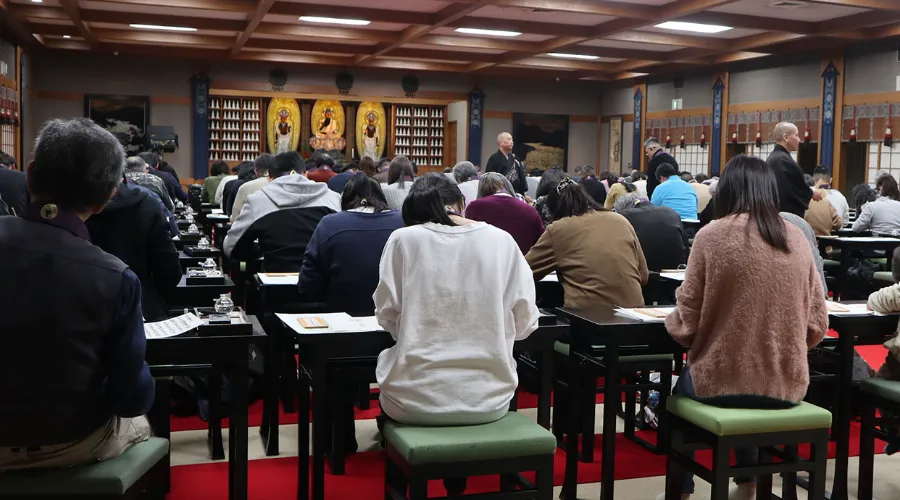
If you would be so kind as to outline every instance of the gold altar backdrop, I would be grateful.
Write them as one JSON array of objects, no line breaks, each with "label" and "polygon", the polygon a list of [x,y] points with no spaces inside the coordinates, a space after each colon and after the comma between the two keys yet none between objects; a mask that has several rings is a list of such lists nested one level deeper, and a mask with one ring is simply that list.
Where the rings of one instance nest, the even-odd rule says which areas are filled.
[{"label": "gold altar backdrop", "polygon": [[314,150],[321,149],[332,151],[345,149],[346,144],[344,137],[345,118],[342,104],[336,100],[319,100],[314,103],[311,115],[311,129],[314,135],[308,142]]},{"label": "gold altar backdrop", "polygon": [[301,113],[297,101],[292,98],[273,98],[269,104],[267,114],[268,149],[273,155],[285,152],[296,151],[299,145],[301,121]]},{"label": "gold altar backdrop", "polygon": [[359,106],[356,117],[356,146],[360,159],[367,156],[376,161],[384,155],[387,121],[384,108],[381,103],[373,102],[361,102]]}]

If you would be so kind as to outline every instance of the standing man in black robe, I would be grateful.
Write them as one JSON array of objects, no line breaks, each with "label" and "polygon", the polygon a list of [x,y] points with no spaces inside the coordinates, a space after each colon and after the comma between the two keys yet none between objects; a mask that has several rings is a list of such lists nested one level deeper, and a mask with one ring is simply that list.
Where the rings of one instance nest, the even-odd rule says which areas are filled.
[{"label": "standing man in black robe", "polygon": [[673,166],[677,172],[680,169],[677,162],[674,157],[667,152],[656,138],[650,137],[643,143],[644,151],[649,161],[647,175],[648,173],[646,188],[648,198],[652,197],[653,191],[660,183],[656,176],[656,170],[658,166],[667,163]]},{"label": "standing man in black robe", "polygon": [[512,184],[516,192],[524,196],[527,192],[527,182],[524,168],[520,162],[512,152],[513,144],[512,136],[507,132],[501,132],[497,138],[499,150],[490,157],[485,168],[485,172],[497,172],[506,177]]},{"label": "standing man in black robe", "polygon": [[796,126],[789,122],[781,122],[776,125],[774,133],[776,144],[766,163],[775,172],[779,201],[779,211],[791,213],[803,218],[811,199],[821,200],[821,191],[813,191],[805,182],[802,170],[790,153],[797,150],[801,140]]}]

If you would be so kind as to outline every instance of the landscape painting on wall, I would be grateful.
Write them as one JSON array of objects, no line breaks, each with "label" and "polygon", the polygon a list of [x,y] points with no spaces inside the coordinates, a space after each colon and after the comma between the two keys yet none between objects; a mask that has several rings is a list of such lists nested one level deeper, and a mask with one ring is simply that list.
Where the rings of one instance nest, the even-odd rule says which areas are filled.
[{"label": "landscape painting on wall", "polygon": [[126,154],[130,156],[135,155],[144,149],[145,135],[148,126],[150,101],[148,96],[84,95],[84,115],[116,136],[125,148]]},{"label": "landscape painting on wall", "polygon": [[566,168],[567,154],[569,117],[565,115],[558,115],[523,113],[514,113],[512,134],[515,143],[513,151],[518,159],[524,163],[528,172],[536,169],[545,170],[554,167]]}]

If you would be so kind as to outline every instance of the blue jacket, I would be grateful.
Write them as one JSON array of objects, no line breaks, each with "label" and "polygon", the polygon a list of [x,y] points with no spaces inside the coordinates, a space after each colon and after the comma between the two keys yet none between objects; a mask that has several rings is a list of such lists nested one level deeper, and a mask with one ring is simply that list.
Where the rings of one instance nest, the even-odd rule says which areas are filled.
[{"label": "blue jacket", "polygon": [[379,282],[379,265],[383,249],[392,232],[404,226],[400,211],[386,211],[378,213],[342,212],[325,216],[319,223],[307,247],[299,279],[299,290],[305,301],[326,302],[332,312],[340,312],[374,314],[373,294]]},{"label": "blue jacket", "polygon": [[681,219],[697,219],[698,215],[698,198],[695,190],[691,185],[676,175],[669,178],[663,183],[656,187],[651,198],[652,205],[667,207],[671,208],[678,213]]}]

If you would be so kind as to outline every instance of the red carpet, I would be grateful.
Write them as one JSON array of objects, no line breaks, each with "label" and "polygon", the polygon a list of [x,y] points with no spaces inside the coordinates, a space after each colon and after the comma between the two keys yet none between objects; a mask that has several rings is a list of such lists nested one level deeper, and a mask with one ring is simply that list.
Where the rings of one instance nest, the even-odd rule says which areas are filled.
[{"label": "red carpet", "polygon": [[[352,455],[347,460],[346,475],[334,476],[326,473],[326,500],[383,500],[383,452],[374,451]],[[218,463],[172,467],[172,490],[167,500],[215,500],[227,498],[227,462]],[[286,500],[296,498],[297,479],[296,458],[252,460],[249,465],[249,499],[254,500]],[[616,443],[616,480],[658,476],[665,475],[665,457],[653,454],[619,434]],[[594,463],[588,464],[578,463],[579,483],[591,483],[600,481],[600,458],[602,437],[598,435]],[[468,493],[496,490],[499,484],[497,477],[493,476],[470,478]],[[561,485],[563,477],[565,456],[562,450],[557,450],[555,469],[555,485]],[[851,426],[851,456],[858,455],[859,427],[855,424]],[[431,495],[445,495],[441,482],[437,481],[431,484],[430,491]],[[711,459],[710,452],[699,452],[700,461],[708,465]],[[641,436],[652,441],[656,433],[650,432],[639,432]],[[830,444],[829,457],[834,458],[834,443]],[[876,443],[877,449],[880,454],[881,444]]]}]

